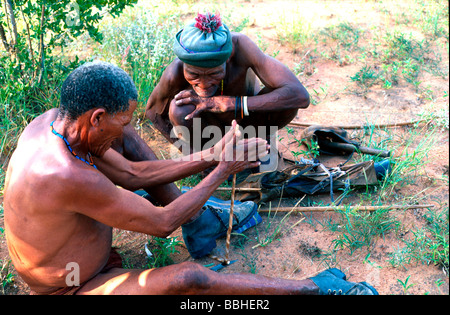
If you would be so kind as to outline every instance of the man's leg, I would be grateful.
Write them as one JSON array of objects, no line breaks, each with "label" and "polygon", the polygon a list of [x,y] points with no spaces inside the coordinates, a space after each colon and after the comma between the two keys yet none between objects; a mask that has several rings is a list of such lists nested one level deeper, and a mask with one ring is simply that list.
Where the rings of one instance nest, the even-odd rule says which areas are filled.
[{"label": "man's leg", "polygon": [[336,268],[325,270],[314,277],[303,280],[289,280],[242,273],[228,274],[217,273],[198,264],[191,262],[187,262],[156,269],[142,270],[131,270],[116,268],[98,275],[86,283],[76,294],[83,295],[93,294],[98,295],[123,295],[127,294],[142,295],[156,294],[161,295],[280,295],[378,295],[376,289],[366,282],[355,283],[346,280],[346,275]]},{"label": "man's leg", "polygon": [[[182,148],[183,154],[189,154],[207,149],[211,147],[225,135],[227,127],[231,126],[231,123],[234,118],[234,114],[225,113],[219,114],[204,112],[199,117],[189,120],[185,120],[186,115],[190,114],[195,110],[195,106],[191,105],[177,106],[174,100],[170,104],[168,117],[173,127],[173,136],[183,141],[186,146]],[[185,150],[187,146],[190,150]]]},{"label": "man's leg", "polygon": [[319,294],[319,288],[310,280],[294,280],[278,279],[249,274],[223,274],[212,271],[196,263],[187,262],[156,269],[142,270],[112,269],[106,273],[98,275],[92,279],[76,293],[81,295],[88,294],[116,294],[120,295],[125,294],[164,294],[168,295],[193,294],[237,295],[284,294]]},{"label": "man's leg", "polygon": [[[113,148],[120,153],[126,158],[132,161],[158,160],[158,158],[144,140],[138,135],[133,126],[130,124],[124,128],[123,138],[119,139],[113,144]],[[170,203],[182,194],[175,184],[171,183],[171,184],[162,185],[157,187],[148,188],[144,188],[157,202],[164,206]]]}]

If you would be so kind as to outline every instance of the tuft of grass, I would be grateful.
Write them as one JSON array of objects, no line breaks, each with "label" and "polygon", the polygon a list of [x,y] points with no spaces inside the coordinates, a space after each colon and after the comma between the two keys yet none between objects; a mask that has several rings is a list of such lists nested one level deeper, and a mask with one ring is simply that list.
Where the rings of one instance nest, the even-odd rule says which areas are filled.
[{"label": "tuft of grass", "polygon": [[395,190],[400,188],[407,184],[414,184],[418,177],[422,175],[426,167],[429,162],[428,155],[430,151],[439,138],[438,128],[434,126],[422,125],[417,124],[407,132],[405,138],[400,139],[398,146],[393,149],[394,154],[390,159],[392,167],[392,172],[380,183],[380,200],[386,199],[395,194]]},{"label": "tuft of grass", "polygon": [[300,48],[305,45],[305,44],[311,37],[312,28],[310,23],[305,17],[304,18],[299,8],[296,8],[289,12],[283,12],[280,18],[275,22],[276,26],[277,38],[280,43],[287,46],[292,50],[294,54],[298,52]]},{"label": "tuft of grass", "polygon": [[4,295],[6,290],[8,286],[12,285],[14,282],[14,274],[11,273],[12,266],[11,265],[11,261],[3,262],[5,261],[0,260],[0,267],[1,265],[0,272],[1,291],[1,295]]},{"label": "tuft of grass", "polygon": [[431,264],[442,268],[443,272],[448,276],[449,272],[449,209],[448,205],[439,211],[430,210],[422,216],[426,223],[424,227],[415,229],[411,229],[412,237],[401,239],[406,246],[399,247],[389,255],[388,261],[393,267],[397,267],[401,266],[407,270],[406,266],[414,262],[417,263]]},{"label": "tuft of grass", "polygon": [[180,252],[175,248],[183,243],[177,240],[178,237],[170,237],[166,238],[152,237],[148,242],[148,246],[152,254],[153,255],[149,258],[148,265],[149,268],[155,268],[167,266],[173,264],[172,255]]},{"label": "tuft of grass", "polygon": [[[382,150],[386,150],[391,152],[391,156],[388,158],[392,169],[389,175],[379,180],[379,184],[371,189],[367,197],[375,203],[381,203],[385,202],[394,196],[398,199],[396,195],[396,191],[405,186],[410,184],[414,184],[420,176],[423,176],[426,165],[430,162],[428,158],[429,153],[440,138],[440,133],[441,129],[440,125],[430,123],[434,120],[430,120],[420,123],[416,123],[409,127],[397,129],[385,128],[377,128],[373,125],[369,125],[363,130],[358,133],[354,133],[351,137],[361,139],[361,145]],[[383,160],[383,158],[376,156],[363,155],[354,162],[360,162],[373,159],[375,163]]]},{"label": "tuft of grass", "polygon": [[360,50],[358,46],[360,40],[364,35],[365,31],[358,27],[347,22],[341,22],[341,23],[327,27],[325,27],[318,32],[316,39],[326,46],[326,50],[322,54],[332,60],[338,61],[340,66],[343,66],[352,63],[352,58],[349,56],[350,52]]},{"label": "tuft of grass", "polygon": [[350,77],[352,81],[356,82],[364,91],[366,91],[376,83],[380,77],[379,73],[369,65],[366,65],[360,69],[355,75]]},{"label": "tuft of grass", "polygon": [[383,237],[391,231],[399,229],[400,223],[395,217],[390,215],[390,211],[386,209],[382,209],[372,212],[359,211],[355,208],[349,206],[343,211],[338,211],[342,219],[338,223],[334,223],[335,227],[334,228],[339,234],[337,239],[333,240],[334,245],[334,249],[339,249],[348,248],[352,255],[357,249],[366,248],[370,251],[376,243],[378,238]]},{"label": "tuft of grass", "polygon": [[106,20],[101,25],[100,30],[103,34],[105,38],[101,45],[94,49],[94,54],[100,59],[107,60],[116,64],[127,71],[132,78],[137,88],[139,97],[138,102],[138,108],[137,112],[143,116],[145,105],[151,93],[158,82],[163,72],[170,62],[174,59],[173,48],[173,35],[178,31],[179,25],[179,16],[175,14],[166,17],[164,21],[161,21],[160,17],[152,12],[141,7],[125,10],[120,17],[114,19]]}]

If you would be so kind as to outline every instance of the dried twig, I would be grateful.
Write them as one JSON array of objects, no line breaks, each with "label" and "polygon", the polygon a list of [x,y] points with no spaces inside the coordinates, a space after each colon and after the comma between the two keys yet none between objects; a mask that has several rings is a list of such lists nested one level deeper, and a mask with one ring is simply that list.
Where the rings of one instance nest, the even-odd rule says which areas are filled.
[{"label": "dried twig", "polygon": [[232,230],[233,222],[234,202],[235,196],[236,176],[234,173],[233,177],[232,186],[231,197],[231,201],[229,219],[229,224],[227,233],[226,244],[226,254],[225,258],[226,262],[229,262],[230,239]]},{"label": "dried twig", "polygon": [[[361,129],[373,126],[373,127],[378,128],[384,128],[395,127],[399,126],[412,125],[418,123],[426,122],[426,120],[422,119],[418,120],[416,120],[405,122],[394,123],[388,124],[384,124],[366,125],[368,124],[362,125],[352,125],[332,126],[334,127],[344,129]],[[321,124],[313,123],[305,123],[295,122],[291,122],[287,125],[289,126],[306,127],[308,127],[316,125],[320,125]]]},{"label": "dried twig", "polygon": [[[315,212],[338,211],[345,211],[349,206],[317,206],[315,207],[282,207],[277,209],[277,212],[288,212],[292,211],[297,212]],[[401,205],[379,206],[367,206],[357,205],[351,208],[360,211],[375,211],[383,209],[388,210],[406,210],[410,209],[431,208],[435,206],[429,204],[427,205]],[[259,213],[264,213],[273,212],[273,210],[267,209],[259,209]]]}]

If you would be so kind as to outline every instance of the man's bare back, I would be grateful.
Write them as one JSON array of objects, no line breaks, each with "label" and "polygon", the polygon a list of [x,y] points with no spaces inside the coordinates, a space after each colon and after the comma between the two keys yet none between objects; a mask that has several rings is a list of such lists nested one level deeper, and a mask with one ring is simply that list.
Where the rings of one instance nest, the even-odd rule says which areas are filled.
[{"label": "man's bare back", "polygon": [[80,281],[83,282],[89,279],[101,269],[107,261],[111,247],[111,228],[101,223],[74,211],[77,206],[76,201],[70,199],[70,195],[77,196],[70,190],[77,190],[79,185],[85,185],[87,177],[94,173],[98,176],[102,175],[92,167],[76,160],[67,149],[63,141],[50,132],[50,123],[56,119],[57,110],[53,109],[35,120],[27,127],[20,138],[18,148],[13,155],[9,166],[5,198],[5,219],[8,244],[11,248],[12,258],[17,271],[30,286],[33,291],[50,290],[66,286],[67,265],[75,261],[80,267]]},{"label": "man's bare back", "polygon": [[[66,118],[56,109],[50,110],[31,122],[23,132],[9,164],[6,181],[4,202],[6,235],[11,257],[17,271],[34,292],[46,294],[67,286],[67,277],[72,270],[67,267],[75,263],[79,271],[78,282],[95,293],[104,293],[101,284],[93,285],[98,278],[117,274],[118,270],[112,270],[110,275],[99,274],[107,262],[111,251],[112,227],[140,232],[161,237],[167,236],[195,215],[213,192],[231,173],[259,164],[254,158],[252,162],[239,157],[239,161],[218,161],[219,152],[203,152],[198,159],[183,161],[149,161],[132,163],[110,149],[111,143],[121,137],[124,128],[129,125],[137,105],[136,101],[130,100],[128,107],[124,112],[108,114],[104,108],[94,106],[81,114],[76,120]],[[216,170],[192,191],[177,198],[164,207],[156,207],[147,200],[124,188],[157,186],[213,166],[218,166]],[[93,72],[100,70],[116,72],[114,66],[93,64],[80,67],[80,71]],[[234,150],[234,130],[225,137],[224,150]],[[255,139],[244,143],[250,148],[261,147],[267,151],[265,140]],[[88,163],[91,152],[96,158],[98,169]],[[122,270],[118,273],[129,273],[131,278],[132,270]],[[258,155],[264,151],[253,150]],[[132,169],[135,175],[127,175]],[[68,82],[67,90],[72,90]],[[105,89],[110,89],[107,83]]]}]

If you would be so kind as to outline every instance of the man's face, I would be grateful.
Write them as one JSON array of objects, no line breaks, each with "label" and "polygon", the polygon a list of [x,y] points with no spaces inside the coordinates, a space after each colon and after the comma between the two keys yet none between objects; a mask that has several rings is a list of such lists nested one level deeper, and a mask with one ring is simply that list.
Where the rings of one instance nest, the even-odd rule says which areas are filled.
[{"label": "man's face", "polygon": [[126,111],[113,114],[105,114],[105,119],[103,119],[101,124],[99,127],[98,139],[94,142],[98,144],[90,149],[91,155],[98,157],[102,157],[116,139],[119,139],[123,134],[124,127],[130,123],[137,105],[137,101],[130,101],[128,110]]},{"label": "man's face", "polygon": [[184,63],[184,77],[192,87],[199,97],[211,97],[215,95],[220,86],[221,81],[225,78],[226,70],[226,62],[224,64],[214,68],[203,68],[190,65]]}]

